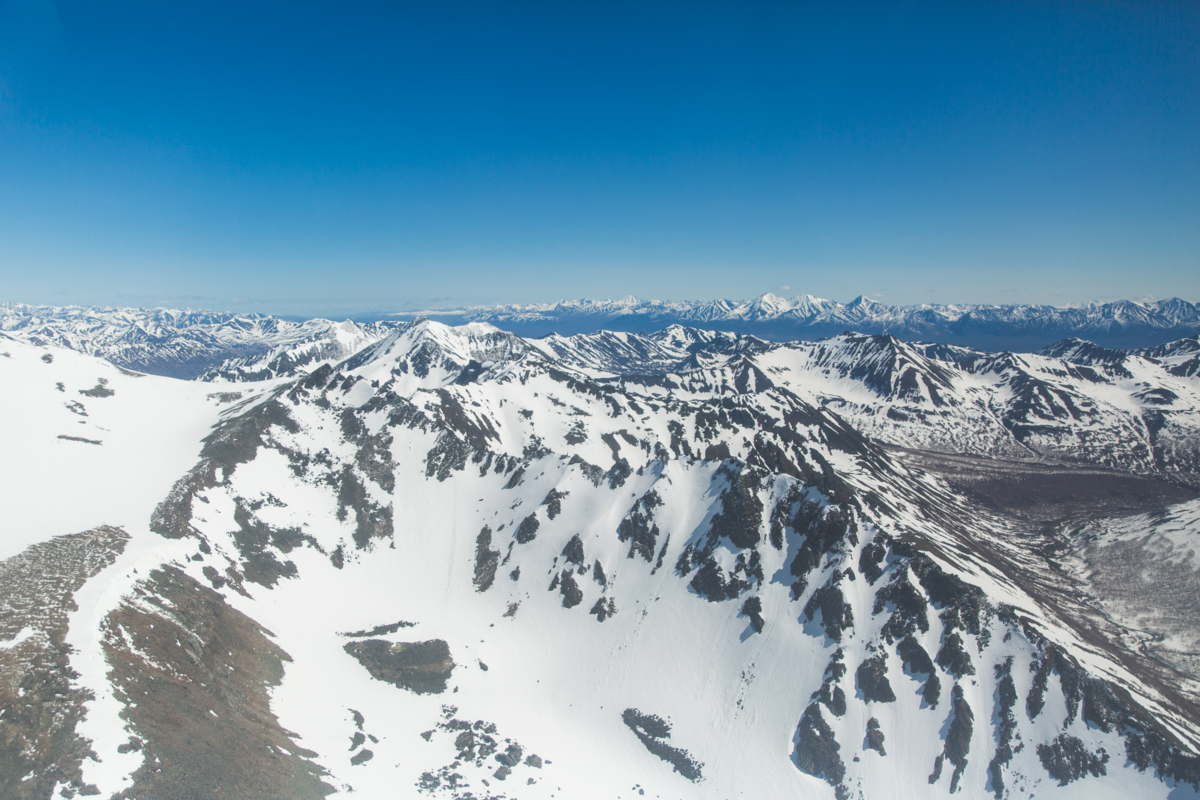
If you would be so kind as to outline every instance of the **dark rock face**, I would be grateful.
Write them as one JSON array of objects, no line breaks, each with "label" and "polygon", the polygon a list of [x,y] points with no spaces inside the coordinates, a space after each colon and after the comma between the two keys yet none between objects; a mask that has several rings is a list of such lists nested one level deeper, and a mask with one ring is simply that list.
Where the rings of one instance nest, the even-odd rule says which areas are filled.
[{"label": "dark rock face", "polygon": [[942,647],[937,656],[937,664],[942,667],[949,673],[960,679],[966,675],[975,675],[975,669],[969,655],[964,648],[962,638],[956,633],[952,633],[944,638]]},{"label": "dark rock face", "polygon": [[811,703],[802,716],[797,731],[797,740],[794,752],[794,759],[798,768],[805,773],[824,780],[837,788],[845,776],[845,766],[839,754],[840,747],[832,730],[822,717],[819,706]]},{"label": "dark rock face", "polygon": [[561,554],[565,558],[567,562],[577,565],[583,564],[585,557],[583,545],[580,535],[576,534],[568,542]]},{"label": "dark rock face", "polygon": [[791,523],[794,530],[804,537],[790,567],[791,573],[797,577],[805,575],[820,565],[823,556],[844,540],[856,538],[857,525],[850,510],[840,506],[821,506],[810,502],[801,505]]},{"label": "dark rock face", "polygon": [[865,739],[865,746],[870,749],[874,750],[882,756],[886,756],[885,746],[884,748],[885,737],[881,729],[878,720],[874,718],[869,718],[867,725],[867,731]]},{"label": "dark rock face", "polygon": [[711,602],[737,597],[737,587],[729,587],[724,578],[724,574],[715,561],[710,560],[703,563],[690,583],[691,588]]},{"label": "dark rock face", "polygon": [[[952,708],[950,724],[947,731],[943,752],[935,766],[935,775],[940,775],[941,761],[943,757],[955,767],[951,780],[950,792],[954,793],[958,787],[958,783],[966,766],[973,729],[973,713],[960,686],[956,684],[951,693]],[[936,779],[931,778],[931,784]]]},{"label": "dark rock face", "polygon": [[846,667],[844,661],[844,651],[839,647],[833,655],[823,674],[823,682],[819,689],[813,693],[811,699],[817,701],[836,717],[843,717],[847,711],[847,701],[845,693],[838,683],[846,674]]},{"label": "dark rock face", "polygon": [[665,557],[670,541],[670,534],[668,533],[663,542],[659,550],[658,556],[652,569],[651,574],[655,574],[663,565]]},{"label": "dark rock face", "polygon": [[877,592],[873,610],[874,614],[882,613],[890,603],[894,608],[881,630],[881,634],[888,643],[902,639],[919,631],[924,632],[929,631],[928,612],[928,604],[924,596],[911,581],[907,568],[896,571],[894,579]]},{"label": "dark rock face", "polygon": [[484,526],[477,537],[473,582],[478,592],[484,592],[493,584],[500,559],[500,552],[490,549],[492,538],[492,531],[488,526]]},{"label": "dark rock face", "polygon": [[552,520],[561,513],[561,502],[570,493],[563,491],[561,492],[555,489],[551,489],[541,504],[546,507],[548,519]]},{"label": "dark rock face", "polygon": [[747,599],[742,606],[741,613],[746,616],[750,617],[752,625],[756,633],[762,633],[765,626],[765,621],[761,615],[762,609],[762,603],[760,598],[756,596]]},{"label": "dark rock face", "polygon": [[368,496],[366,487],[355,473],[353,468],[348,463],[342,468],[341,485],[337,493],[337,519],[346,519],[350,510],[354,510],[354,546],[364,551],[373,539],[391,539],[392,529],[391,506],[381,506]]},{"label": "dark rock face", "polygon": [[192,500],[196,493],[224,482],[239,464],[250,461],[264,443],[263,434],[271,427],[277,425],[292,433],[298,432],[299,427],[291,418],[285,406],[275,398],[256,407],[247,413],[221,423],[204,441],[200,462],[188,475],[176,482],[167,498],[160,503],[152,515],[150,526],[153,531],[169,538],[181,538],[191,533]]},{"label": "dark rock face", "polygon": [[295,578],[298,570],[292,561],[281,562],[274,551],[288,552],[297,544],[307,539],[299,530],[293,529],[276,530],[258,520],[247,506],[239,500],[235,509],[234,518],[239,527],[232,535],[243,560],[242,565],[244,579],[271,588],[282,578]]},{"label": "dark rock face", "polygon": [[378,625],[368,630],[363,630],[352,632],[345,632],[340,635],[350,638],[369,638],[388,635],[394,633],[403,628],[408,628],[415,627],[415,623],[401,620],[396,622]]},{"label": "dark rock face", "polygon": [[518,527],[515,536],[517,543],[524,544],[534,540],[540,525],[539,521],[534,513],[531,514],[524,518]]},{"label": "dark rock face", "polygon": [[99,378],[95,387],[85,390],[79,390],[79,394],[95,398],[103,398],[112,396],[116,393],[107,387],[107,380],[103,378]]},{"label": "dark rock face", "polygon": [[589,614],[596,616],[598,622],[602,622],[616,613],[616,609],[615,602],[610,598],[600,597],[590,610]]},{"label": "dark rock face", "polygon": [[623,721],[651,753],[671,764],[674,770],[690,781],[697,782],[702,778],[702,764],[693,759],[687,751],[667,744],[671,730],[671,725],[660,717],[644,714],[635,708],[628,708],[622,714]]},{"label": "dark rock face", "polygon": [[569,445],[575,445],[580,444],[586,441],[588,437],[587,431],[585,426],[580,420],[565,434],[565,442]]},{"label": "dark rock face", "polygon": [[573,574],[570,570],[563,570],[560,576],[559,589],[562,596],[562,604],[564,608],[572,608],[582,602],[583,597],[583,593],[576,580]]},{"label": "dark rock face", "polygon": [[877,541],[871,541],[864,546],[860,554],[859,565],[859,571],[872,586],[882,575],[883,571],[881,566],[886,556],[886,548]]},{"label": "dark rock face", "polygon": [[936,673],[933,663],[928,654],[914,638],[908,636],[903,639],[896,648],[906,669],[913,674],[925,674],[927,677],[922,689],[922,695],[926,705],[932,708],[936,708],[940,695],[940,680]]},{"label": "dark rock face", "polygon": [[806,604],[803,612],[806,619],[811,622],[818,611],[822,614],[822,624],[827,636],[835,642],[840,643],[843,632],[853,627],[854,620],[851,606],[846,600],[838,584],[839,575],[834,575],[826,585],[815,591]]},{"label": "dark rock face", "polygon": [[1040,761],[1050,777],[1058,781],[1058,786],[1064,786],[1089,774],[1098,777],[1105,775],[1109,756],[1102,747],[1095,753],[1089,752],[1081,740],[1067,734],[1061,734],[1049,744],[1039,744],[1036,751]]},{"label": "dark rock face", "polygon": [[374,678],[420,694],[438,694],[444,692],[455,665],[451,657],[448,645],[443,639],[412,643],[390,643],[384,640],[373,639],[348,643],[344,647],[345,651],[357,659]]},{"label": "dark rock face", "polygon": [[627,459],[621,457],[606,474],[610,488],[615,489],[623,486],[626,480],[633,474],[633,470]]},{"label": "dark rock face", "polygon": [[617,531],[618,539],[623,542],[630,541],[630,548],[628,557],[633,558],[636,554],[648,562],[653,560],[659,529],[652,519],[654,509],[662,505],[662,500],[656,491],[652,490],[641,497],[623,520],[619,523]]},{"label": "dark rock face", "polygon": [[[762,523],[763,505],[757,494],[759,483],[758,475],[751,469],[744,468],[730,476],[730,485],[722,497],[722,510],[712,517],[710,532],[712,538],[727,538],[736,549],[750,549],[760,541],[759,529]],[[730,471],[723,468],[718,473]],[[726,451],[725,458],[729,457]]]},{"label": "dark rock face", "polygon": [[742,593],[763,584],[764,578],[761,555],[756,549],[737,553],[733,569],[727,575],[713,556],[720,540],[710,533],[706,542],[698,552],[693,544],[687,545],[677,561],[676,570],[685,577],[697,563],[700,567],[690,583],[691,589],[711,602],[736,598]]},{"label": "dark rock face", "polygon": [[896,698],[886,674],[886,653],[880,653],[861,663],[856,672],[856,676],[858,687],[866,701],[884,703],[894,702]]},{"label": "dark rock face", "polygon": [[1013,749],[1011,744],[1016,727],[1016,719],[1013,712],[1017,699],[1015,684],[1011,674],[1013,660],[1011,656],[1005,662],[996,666],[995,671],[1000,680],[997,686],[996,709],[995,715],[998,720],[996,734],[997,750],[988,767],[990,786],[998,800],[1003,797],[1005,786],[1003,778],[1003,769],[1013,758]]},{"label": "dark rock face", "polygon": [[917,576],[929,599],[934,605],[942,609],[939,615],[946,626],[947,633],[959,628],[974,635],[980,635],[983,617],[990,606],[982,590],[943,570],[927,556],[917,554],[909,563],[912,570]]},{"label": "dark rock face", "polygon": [[847,711],[847,702],[845,693],[841,687],[827,681],[820,688],[816,694],[816,698],[836,717],[843,717]]},{"label": "dark rock face", "polygon": [[521,759],[523,751],[520,745],[516,744],[512,744],[502,753],[498,754],[495,758],[498,762],[507,767],[514,767],[521,763]]},{"label": "dark rock face", "polygon": [[1047,653],[1038,661],[1031,665],[1031,668],[1036,666],[1030,691],[1026,698],[1026,709],[1030,719],[1036,719],[1044,707],[1044,697],[1054,660],[1052,653]]}]

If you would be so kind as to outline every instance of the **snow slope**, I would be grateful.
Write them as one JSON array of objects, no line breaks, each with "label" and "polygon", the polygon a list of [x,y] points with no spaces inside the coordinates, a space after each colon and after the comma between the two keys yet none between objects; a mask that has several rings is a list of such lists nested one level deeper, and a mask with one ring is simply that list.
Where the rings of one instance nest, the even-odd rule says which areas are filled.
[{"label": "snow slope", "polygon": [[[198,457],[203,436],[232,404],[232,395],[221,396],[211,386],[134,373],[66,348],[35,346],[0,335],[0,416],[4,421],[4,444],[8,457],[0,460],[0,483],[5,511],[5,532],[0,544],[0,559],[16,554],[32,543],[103,524],[119,527],[145,527],[151,512],[180,474],[188,469]],[[238,399],[245,400],[266,391],[265,385],[235,387]]]}]

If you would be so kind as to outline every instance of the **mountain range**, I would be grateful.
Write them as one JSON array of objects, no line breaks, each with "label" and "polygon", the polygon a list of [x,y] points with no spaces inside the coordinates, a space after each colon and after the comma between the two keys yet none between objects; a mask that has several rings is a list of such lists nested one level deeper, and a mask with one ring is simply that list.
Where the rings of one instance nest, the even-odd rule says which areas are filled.
[{"label": "mountain range", "polygon": [[[1030,352],[1067,338],[1080,338],[1108,348],[1141,349],[1200,334],[1200,306],[1178,299],[1147,302],[1124,301],[1075,307],[968,305],[889,306],[861,296],[847,305],[806,295],[787,299],[767,293],[753,301],[661,302],[628,297],[617,301],[566,301],[550,304],[486,306],[412,314],[379,313],[337,323],[322,319],[300,320],[255,314],[159,309],[36,306],[10,303],[0,304],[0,330],[36,344],[67,347],[99,356],[126,368],[183,378],[247,376],[265,377],[322,360],[342,358],[419,315],[451,325],[485,322],[526,337],[596,333],[600,330],[651,333],[674,325],[752,335],[774,341],[817,340],[850,331],[994,351]],[[271,363],[284,350],[295,364]]]},{"label": "mountain range", "polygon": [[1200,623],[1200,336],[1123,350],[1075,337],[1016,353],[863,331],[803,342],[673,323],[652,332],[600,331],[526,338],[484,322],[347,323],[6,307],[0,341],[3,502],[0,581],[0,795],[17,798],[305,798],[314,797],[595,798],[1200,797]]},{"label": "mountain range", "polygon": [[673,324],[754,335],[771,340],[815,340],[848,331],[893,335],[903,339],[968,346],[988,350],[1029,351],[1064,338],[1079,337],[1110,348],[1143,348],[1200,333],[1200,306],[1177,298],[1157,301],[1124,301],[1063,307],[1044,305],[889,305],[861,296],[846,304],[807,295],[787,298],[767,293],[751,301],[665,302],[628,297],[615,301],[561,301],[556,303],[473,307],[427,315],[446,323],[487,322],[527,337],[539,337],[554,333],[568,335],[606,330],[650,333]]}]

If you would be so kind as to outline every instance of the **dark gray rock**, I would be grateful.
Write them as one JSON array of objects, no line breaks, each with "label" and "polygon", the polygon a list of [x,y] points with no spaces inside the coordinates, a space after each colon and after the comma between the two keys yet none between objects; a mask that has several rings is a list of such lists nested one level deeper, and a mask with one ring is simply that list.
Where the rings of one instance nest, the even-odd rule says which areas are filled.
[{"label": "dark gray rock", "polygon": [[445,691],[454,666],[447,643],[443,639],[412,643],[391,643],[384,640],[373,639],[348,643],[344,646],[344,650],[359,661],[374,678],[420,694],[441,693]]},{"label": "dark gray rock", "polygon": [[673,766],[674,770],[690,781],[697,782],[702,778],[702,764],[691,757],[687,751],[667,744],[671,730],[671,725],[660,717],[644,714],[635,708],[628,708],[622,714],[622,718],[625,723],[650,752]]},{"label": "dark gray rock", "polygon": [[1067,734],[1061,734],[1048,744],[1039,744],[1036,751],[1043,766],[1051,777],[1058,781],[1058,786],[1064,786],[1089,774],[1095,777],[1106,775],[1106,767],[1109,757],[1104,748],[1100,748],[1094,753],[1088,751],[1082,740]]},{"label": "dark gray rock", "polygon": [[896,697],[887,676],[886,652],[881,652],[861,663],[856,672],[856,677],[858,688],[867,702],[876,702],[883,703],[894,702]]},{"label": "dark gray rock", "polygon": [[500,551],[490,549],[493,534],[488,526],[484,526],[477,537],[475,563],[473,582],[478,592],[484,592],[493,584],[500,559]]},{"label": "dark gray rock", "polygon": [[865,746],[870,749],[874,750],[882,756],[886,756],[885,746],[884,748],[885,737],[881,729],[878,720],[872,717],[868,721],[865,742]]},{"label": "dark gray rock", "polygon": [[845,766],[839,754],[840,747],[832,730],[822,717],[819,706],[811,703],[802,716],[797,731],[797,738],[794,754],[794,760],[798,768],[805,773],[821,779],[836,787],[840,785],[845,775]]},{"label": "dark gray rock", "polygon": [[517,543],[524,544],[534,540],[541,523],[537,518],[536,513],[532,513],[524,518],[518,527],[515,536]]}]

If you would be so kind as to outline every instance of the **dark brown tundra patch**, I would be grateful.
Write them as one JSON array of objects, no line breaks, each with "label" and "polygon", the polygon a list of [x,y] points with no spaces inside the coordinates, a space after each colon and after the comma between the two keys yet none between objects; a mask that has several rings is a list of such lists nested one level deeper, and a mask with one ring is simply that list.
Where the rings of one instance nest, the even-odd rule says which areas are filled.
[{"label": "dark brown tundra patch", "polygon": [[269,633],[247,616],[227,605],[222,596],[170,566],[156,570],[136,587],[131,597],[105,619],[104,647],[116,696],[127,705],[122,714],[142,744],[143,764],[133,774],[134,784],[112,800],[192,800],[199,797],[224,797],[242,800],[316,800],[334,791],[320,779],[325,770],[308,760],[316,755],[299,747],[270,710],[269,689],[280,683],[287,654],[271,641]]},{"label": "dark brown tundra patch", "polygon": [[90,742],[75,733],[76,724],[85,716],[84,702],[92,699],[92,693],[72,684],[79,677],[69,665],[69,647],[65,642],[70,612],[74,609],[73,594],[90,578],[112,563],[130,538],[121,530],[103,527],[88,532],[60,537],[36,545],[0,563],[0,646],[0,796],[8,800],[40,800],[51,797],[57,785],[64,796],[99,794],[96,787],[82,783],[81,762],[91,755]]},{"label": "dark brown tundra patch", "polygon": [[345,644],[344,650],[359,661],[374,678],[420,694],[442,693],[446,690],[448,681],[455,666],[447,644],[443,639],[411,643],[391,643],[383,640],[373,639]]}]

